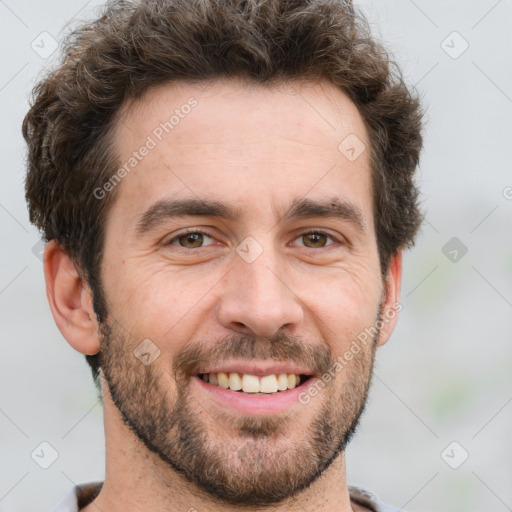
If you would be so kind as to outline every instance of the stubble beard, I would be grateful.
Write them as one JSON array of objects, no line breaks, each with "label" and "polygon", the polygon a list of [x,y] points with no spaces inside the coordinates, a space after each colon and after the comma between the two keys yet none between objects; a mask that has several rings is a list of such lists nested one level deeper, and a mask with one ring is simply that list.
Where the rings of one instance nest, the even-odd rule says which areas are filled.
[{"label": "stubble beard", "polygon": [[[147,449],[154,453],[172,469],[217,502],[245,507],[276,505],[293,497],[316,481],[345,448],[355,432],[365,407],[370,385],[378,332],[366,348],[360,351],[307,405],[294,405],[295,414],[260,417],[232,415],[222,411],[209,412],[189,394],[192,361],[209,360],[215,356],[207,344],[190,347],[175,358],[172,372],[157,360],[147,367],[132,354],[139,341],[131,339],[104,321],[101,327],[100,366],[111,397],[125,425]],[[218,344],[218,354],[249,359],[253,357],[281,360],[308,360],[321,376],[334,367],[336,360],[324,345],[304,349],[304,343],[285,335],[281,335],[264,344],[250,336],[238,336]],[[302,408],[317,407],[318,412],[306,428],[298,428]],[[165,385],[174,381],[174,390]]]}]

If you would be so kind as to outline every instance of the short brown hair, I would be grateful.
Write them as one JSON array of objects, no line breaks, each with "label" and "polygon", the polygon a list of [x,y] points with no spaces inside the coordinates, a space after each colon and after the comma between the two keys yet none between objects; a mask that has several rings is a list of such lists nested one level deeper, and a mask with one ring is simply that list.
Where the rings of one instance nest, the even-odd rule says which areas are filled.
[{"label": "short brown hair", "polygon": [[[46,241],[55,240],[69,255],[92,289],[94,310],[100,324],[106,319],[107,309],[101,285],[101,265],[103,252],[105,219],[116,197],[118,186],[101,201],[92,192],[110,179],[119,164],[111,147],[111,136],[119,108],[128,100],[140,98],[151,86],[173,81],[199,82],[206,80],[236,77],[263,84],[291,79],[328,80],[346,93],[358,108],[369,134],[373,177],[375,225],[382,275],[387,271],[390,257],[411,244],[422,220],[418,205],[418,192],[413,179],[422,143],[420,101],[405,84],[398,67],[379,43],[372,38],[365,18],[355,11],[349,0],[145,0],[141,1],[117,1],[108,4],[100,18],[74,31],[67,37],[60,65],[34,87],[32,105],[23,122],[23,134],[28,145],[28,168],[26,180],[26,195],[31,221],[41,230]],[[87,356],[97,386],[98,364],[97,356]]]}]

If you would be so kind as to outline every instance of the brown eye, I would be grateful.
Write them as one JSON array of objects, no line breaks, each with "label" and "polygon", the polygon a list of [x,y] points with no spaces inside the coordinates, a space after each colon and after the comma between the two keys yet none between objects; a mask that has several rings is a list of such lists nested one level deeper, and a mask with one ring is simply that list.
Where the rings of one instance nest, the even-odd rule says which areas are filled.
[{"label": "brown eye", "polygon": [[171,245],[178,245],[181,247],[188,249],[194,249],[203,247],[205,239],[214,239],[206,233],[199,231],[192,231],[177,236],[170,240],[168,244]]},{"label": "brown eye", "polygon": [[328,239],[334,240],[332,236],[326,233],[319,231],[312,232],[304,233],[298,237],[304,241],[304,247],[311,248],[323,248],[333,244],[327,244]]},{"label": "brown eye", "polygon": [[203,235],[199,233],[191,233],[182,236],[178,238],[180,245],[187,248],[196,248],[201,246],[203,241]]}]

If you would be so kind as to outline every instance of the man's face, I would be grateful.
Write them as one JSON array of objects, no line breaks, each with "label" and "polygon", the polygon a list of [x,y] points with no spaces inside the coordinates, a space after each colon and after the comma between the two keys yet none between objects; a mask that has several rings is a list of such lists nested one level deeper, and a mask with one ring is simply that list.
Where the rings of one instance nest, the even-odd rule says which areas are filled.
[{"label": "man's face", "polygon": [[[376,339],[360,346],[350,362],[343,355],[361,332],[375,324],[384,294],[374,229],[370,163],[366,150],[356,160],[353,153],[369,143],[363,122],[354,105],[343,93],[326,83],[304,87],[290,83],[280,88],[214,81],[208,85],[166,85],[153,89],[120,118],[114,136],[120,163],[130,170],[118,186],[119,194],[108,217],[102,275],[109,316],[102,328],[101,353],[102,370],[112,398],[128,428],[173,471],[221,501],[242,504],[270,504],[290,497],[316,480],[345,446],[362,412],[371,376]],[[263,394],[225,389],[221,373],[237,373],[245,386],[259,384],[265,392],[286,381],[293,388],[293,374],[303,374],[299,387]],[[210,203],[224,216],[213,215],[214,207],[190,210],[191,202]],[[212,384],[200,377],[207,372]]]}]

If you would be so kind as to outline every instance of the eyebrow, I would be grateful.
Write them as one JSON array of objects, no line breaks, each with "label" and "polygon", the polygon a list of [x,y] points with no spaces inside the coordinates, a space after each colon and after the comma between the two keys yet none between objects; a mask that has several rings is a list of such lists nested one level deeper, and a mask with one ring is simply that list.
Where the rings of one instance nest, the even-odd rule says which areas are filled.
[{"label": "eyebrow", "polygon": [[[213,200],[199,199],[164,199],[156,202],[147,208],[136,223],[135,232],[140,235],[152,230],[170,220],[182,217],[212,217],[232,221],[240,219],[242,211],[240,207]],[[274,212],[278,218],[278,223],[284,220],[315,218],[335,218],[347,221],[354,225],[358,231],[364,234],[366,230],[366,223],[361,209],[352,203],[336,198],[326,201],[310,200],[312,199],[294,199],[290,205],[283,214],[273,208]]]},{"label": "eyebrow", "polygon": [[158,201],[149,207],[140,217],[136,225],[136,232],[139,236],[155,228],[171,219],[189,216],[214,217],[233,221],[240,217],[241,211],[239,207],[234,207],[218,201],[198,199],[168,199]]},{"label": "eyebrow", "polygon": [[279,215],[280,220],[304,219],[320,217],[323,218],[334,218],[347,221],[354,225],[358,231],[364,234],[366,231],[366,224],[363,212],[359,207],[346,201],[337,198],[333,198],[326,202],[307,199],[295,199],[284,215]]}]

